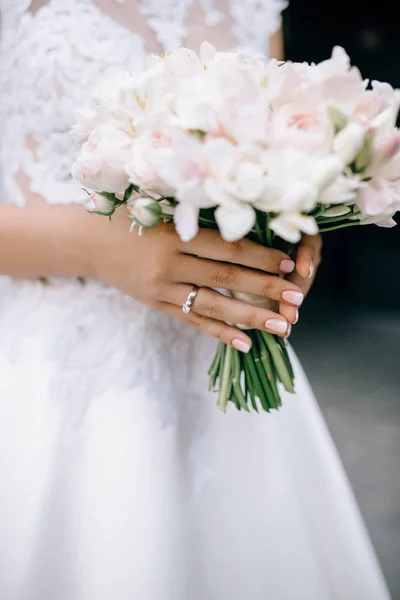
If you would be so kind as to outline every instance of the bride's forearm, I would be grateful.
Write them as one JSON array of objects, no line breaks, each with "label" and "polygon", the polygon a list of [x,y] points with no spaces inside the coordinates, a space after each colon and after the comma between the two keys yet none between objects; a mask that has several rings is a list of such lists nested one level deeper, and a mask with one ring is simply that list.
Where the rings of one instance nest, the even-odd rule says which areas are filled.
[{"label": "bride's forearm", "polygon": [[92,269],[89,250],[92,243],[91,236],[94,218],[81,207],[73,206],[40,206],[19,208],[14,206],[0,205],[0,274],[21,277],[60,275],[73,275],[87,277],[91,275]]}]

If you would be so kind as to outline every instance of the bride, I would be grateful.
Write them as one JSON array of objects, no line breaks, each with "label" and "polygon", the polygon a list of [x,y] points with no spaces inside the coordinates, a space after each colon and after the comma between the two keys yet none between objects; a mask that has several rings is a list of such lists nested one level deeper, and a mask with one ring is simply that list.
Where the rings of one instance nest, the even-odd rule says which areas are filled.
[{"label": "bride", "polygon": [[[205,231],[189,244],[182,244],[170,227],[131,235],[123,211],[111,222],[88,214],[80,207],[81,191],[69,175],[75,152],[70,132],[75,112],[95,78],[116,66],[132,70],[145,53],[173,49],[183,44],[197,49],[204,38],[221,49],[244,48],[281,55],[280,14],[285,2],[276,0],[1,0],[1,145],[0,272],[11,276],[0,307],[0,593],[2,600],[282,600],[385,600],[389,595],[342,466],[299,363],[293,355],[297,373],[297,396],[286,395],[279,414],[240,415],[232,406],[225,416],[215,408],[215,397],[207,392],[206,370],[216,337],[246,353],[250,344],[246,333],[224,322],[240,322],[288,337],[319,261],[320,238],[304,238],[295,264],[284,254],[248,243],[226,245],[215,232]],[[261,294],[280,302],[278,314],[221,296],[209,288],[219,287]],[[187,316],[180,310],[194,284],[201,286],[192,310]]]}]

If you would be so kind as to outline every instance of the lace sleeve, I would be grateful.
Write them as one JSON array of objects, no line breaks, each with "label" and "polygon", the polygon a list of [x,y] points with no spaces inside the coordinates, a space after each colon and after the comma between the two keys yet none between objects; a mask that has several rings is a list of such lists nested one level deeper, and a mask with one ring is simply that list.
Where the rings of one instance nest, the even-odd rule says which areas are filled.
[{"label": "lace sleeve", "polygon": [[6,202],[21,205],[39,195],[51,204],[81,203],[83,192],[69,174],[76,152],[75,141],[71,131],[75,109],[84,102],[90,85],[99,75],[118,67],[133,69],[137,59],[143,55],[143,39],[103,13],[93,4],[85,0],[1,0],[2,19],[0,82],[0,108],[2,131],[0,152],[1,186]]},{"label": "lace sleeve", "polygon": [[1,125],[0,154],[1,188],[7,202],[21,205],[38,197],[54,205],[82,202],[82,190],[69,174],[77,151],[71,130],[75,109],[84,103],[90,87],[99,75],[121,68],[132,70],[146,52],[161,52],[165,49],[171,50],[185,44],[196,49],[205,38],[222,50],[238,48],[267,54],[270,36],[280,27],[280,13],[286,5],[285,0],[0,0],[1,18],[0,109]]}]

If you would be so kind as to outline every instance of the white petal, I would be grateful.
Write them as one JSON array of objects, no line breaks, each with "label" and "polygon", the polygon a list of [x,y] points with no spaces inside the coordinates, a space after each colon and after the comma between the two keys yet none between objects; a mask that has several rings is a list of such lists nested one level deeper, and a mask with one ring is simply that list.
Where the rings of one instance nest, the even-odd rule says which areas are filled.
[{"label": "white petal", "polygon": [[378,226],[387,228],[391,228],[397,225],[396,221],[391,217],[395,215],[393,215],[382,214],[384,215],[376,215],[367,217],[360,220],[361,225],[369,225],[374,224]]},{"label": "white petal", "polygon": [[252,229],[255,223],[256,215],[254,209],[249,205],[239,203],[235,204],[232,203],[228,206],[221,206],[215,211],[215,215],[222,237],[228,241],[236,241],[246,236]]},{"label": "white petal", "polygon": [[203,64],[207,64],[213,61],[216,57],[217,53],[215,48],[213,45],[206,41],[205,41],[201,44],[200,51],[200,55],[201,61]]},{"label": "white petal", "polygon": [[294,227],[281,216],[270,221],[269,225],[272,231],[277,235],[283,239],[291,243],[295,243],[299,242],[301,238],[300,230]]},{"label": "white petal", "polygon": [[192,205],[184,203],[179,203],[175,209],[174,220],[177,232],[183,242],[187,242],[194,238],[198,232],[199,209]]},{"label": "white petal", "polygon": [[313,182],[316,187],[321,191],[331,185],[337,178],[344,169],[344,164],[342,159],[338,156],[332,155],[323,160],[316,162],[315,171],[313,178]]}]

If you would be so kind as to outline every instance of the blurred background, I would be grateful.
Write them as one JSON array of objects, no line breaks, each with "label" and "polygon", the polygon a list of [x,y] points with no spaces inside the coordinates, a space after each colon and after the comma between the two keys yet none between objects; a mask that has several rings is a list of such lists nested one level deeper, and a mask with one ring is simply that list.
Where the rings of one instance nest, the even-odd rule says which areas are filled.
[{"label": "blurred background", "polygon": [[[400,228],[390,230],[373,227],[359,227],[326,234],[321,269],[310,297],[301,311],[301,318],[290,339],[304,365],[348,472],[394,599],[400,600]],[[400,4],[390,0],[368,3],[358,0],[335,0],[331,2],[316,0],[291,0],[290,6],[285,12],[285,55],[290,60],[319,62],[329,56],[334,45],[342,45],[366,78],[384,80],[400,88],[400,37],[397,29],[400,19]]]}]

